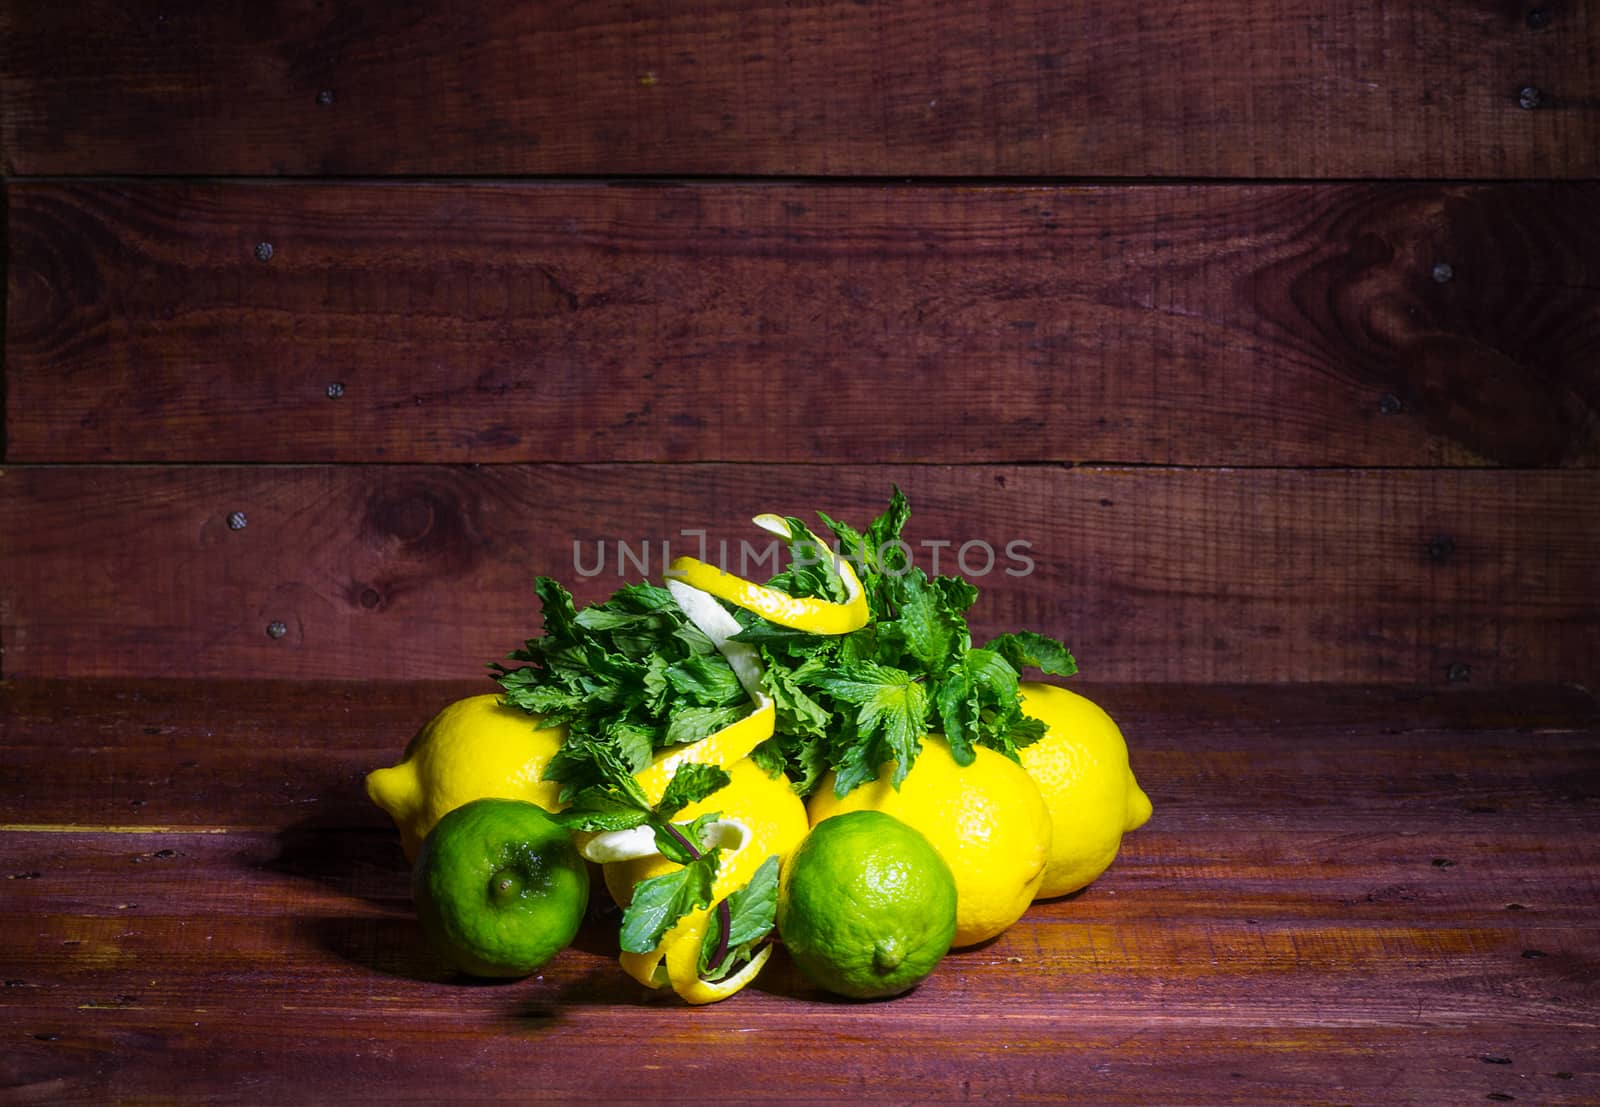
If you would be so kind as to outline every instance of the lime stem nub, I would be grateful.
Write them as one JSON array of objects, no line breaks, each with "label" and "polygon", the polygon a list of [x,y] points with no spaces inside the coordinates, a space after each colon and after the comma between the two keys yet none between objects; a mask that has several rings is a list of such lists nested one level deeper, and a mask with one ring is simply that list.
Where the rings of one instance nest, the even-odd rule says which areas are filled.
[{"label": "lime stem nub", "polygon": [[489,887],[491,900],[498,906],[504,906],[514,901],[523,893],[525,885],[521,874],[508,868],[498,870],[491,875]]}]

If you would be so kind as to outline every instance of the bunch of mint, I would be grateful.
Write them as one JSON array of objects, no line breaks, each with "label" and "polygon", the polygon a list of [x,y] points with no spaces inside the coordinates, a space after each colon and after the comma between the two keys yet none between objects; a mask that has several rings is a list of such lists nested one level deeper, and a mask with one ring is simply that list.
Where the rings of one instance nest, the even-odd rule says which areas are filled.
[{"label": "bunch of mint", "polygon": [[[1023,715],[1017,688],[1025,667],[1062,677],[1076,673],[1075,659],[1060,641],[1027,631],[1003,634],[975,648],[965,616],[979,594],[965,579],[929,575],[912,564],[900,536],[911,510],[897,486],[886,510],[862,532],[817,513],[862,582],[871,616],[866,626],[842,636],[823,636],[781,627],[743,609],[728,607],[743,629],[734,637],[757,648],[765,668],[763,687],[776,706],[776,733],[751,756],[770,772],[785,771],[801,797],[812,793],[828,770],[837,771],[835,790],[841,796],[877,775],[878,767],[892,761],[896,787],[914,764],[924,733],[942,734],[959,764],[969,763],[980,745],[1016,759],[1016,750],[1043,735],[1043,725]],[[666,589],[644,583],[625,586],[606,601],[576,611],[570,594],[550,578],[538,578],[544,633],[510,656],[519,667],[493,666],[508,703],[569,727],[567,739],[544,775],[562,782],[564,803],[585,791],[627,789],[624,779],[648,765],[655,750],[707,736],[748,713],[749,701],[732,670],[708,638],[683,615]],[[767,583],[790,594],[843,601],[846,588],[830,557],[818,556],[801,521],[791,518],[790,565]]]}]

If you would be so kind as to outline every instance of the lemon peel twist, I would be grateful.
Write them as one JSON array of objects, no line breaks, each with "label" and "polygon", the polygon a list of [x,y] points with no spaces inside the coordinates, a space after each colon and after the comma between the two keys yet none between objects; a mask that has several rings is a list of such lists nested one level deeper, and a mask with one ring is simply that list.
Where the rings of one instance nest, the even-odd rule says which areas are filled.
[{"label": "lemon peel twist", "polygon": [[[756,707],[750,715],[696,742],[658,752],[651,764],[634,776],[652,805],[658,803],[679,765],[692,762],[730,768],[775,732],[775,705],[762,686],[763,669],[757,652],[748,644],[731,640],[743,628],[706,592],[677,579],[666,583],[679,607],[723,655]],[[699,1005],[725,999],[754,979],[769,958],[771,946],[764,947],[744,966],[723,980],[712,982],[701,979],[698,964],[700,948],[715,908],[696,908],[678,919],[652,951],[644,953],[621,952],[620,967],[641,984],[657,989],[669,986],[686,1002]],[[711,904],[719,903],[748,881],[762,862],[748,827],[734,819],[720,819],[707,828],[718,840],[708,843],[726,851],[713,886]],[[654,854],[653,830],[638,828],[595,836],[584,845],[585,856],[598,861],[624,860]]]},{"label": "lemon peel twist", "polygon": [[[870,616],[865,590],[850,563],[808,529],[807,533],[820,551],[827,554],[845,587],[846,599],[843,603],[812,597],[797,597],[733,574],[720,567],[693,557],[684,556],[673,559],[667,570],[668,586],[680,582],[754,613],[780,626],[821,635],[842,635],[865,626]],[[756,516],[752,521],[760,528],[781,537],[790,537],[789,525],[781,516],[769,513]]]},{"label": "lemon peel twist", "polygon": [[[796,597],[732,574],[698,559],[680,556],[668,567],[666,585],[688,620],[700,629],[723,655],[756,707],[749,716],[698,741],[661,752],[635,777],[652,805],[658,803],[677,768],[689,762],[728,767],[743,759],[775,732],[775,704],[762,685],[764,671],[757,650],[735,639],[742,625],[716,602],[719,598],[782,626],[815,634],[841,635],[865,626],[870,617],[866,594],[852,566],[807,529],[819,550],[826,551],[843,583],[847,597],[843,603],[808,597]],[[699,974],[699,955],[715,906],[688,911],[666,932],[655,948],[645,953],[621,952],[620,966],[639,983],[657,989],[669,986],[688,1004],[706,1004],[729,997],[757,977],[773,948],[768,944],[736,972],[720,981],[705,981]],[[717,904],[748,883],[767,856],[747,827],[736,819],[720,819],[707,829],[724,852],[709,902]],[[584,845],[585,856],[598,861],[621,861],[654,854],[653,833],[647,827],[596,836]],[[782,516],[764,513],[753,520],[758,527],[783,538],[791,536],[788,525]]]}]

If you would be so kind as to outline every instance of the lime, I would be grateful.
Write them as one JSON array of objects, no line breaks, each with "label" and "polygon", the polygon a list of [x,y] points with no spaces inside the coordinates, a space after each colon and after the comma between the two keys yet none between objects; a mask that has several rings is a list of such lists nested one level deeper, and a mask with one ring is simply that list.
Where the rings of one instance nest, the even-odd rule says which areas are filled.
[{"label": "lime", "polygon": [[805,976],[826,990],[854,998],[879,998],[904,993],[927,977],[950,948],[956,925],[956,886],[948,866],[921,833],[892,816],[876,811],[856,811],[828,818],[816,824],[791,857],[781,876],[776,922],[784,946]]},{"label": "lime", "polygon": [[476,976],[515,978],[531,974],[573,941],[588,905],[589,872],[569,834],[536,804],[519,800],[481,798],[444,814],[423,842],[413,872],[413,891],[420,923],[431,946],[452,966]]}]

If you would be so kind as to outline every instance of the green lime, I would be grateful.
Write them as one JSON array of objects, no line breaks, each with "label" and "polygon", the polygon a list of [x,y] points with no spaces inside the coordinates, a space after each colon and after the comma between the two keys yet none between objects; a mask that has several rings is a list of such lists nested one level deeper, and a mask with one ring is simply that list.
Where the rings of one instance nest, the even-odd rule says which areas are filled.
[{"label": "green lime", "polygon": [[472,801],[445,814],[424,839],[413,870],[413,891],[421,927],[431,946],[452,966],[476,976],[513,978],[529,975],[572,942],[587,908],[590,880],[588,870],[569,834],[539,806],[522,800],[486,798]]},{"label": "green lime", "polygon": [[776,922],[785,949],[805,975],[823,989],[854,998],[888,997],[907,991],[929,975],[950,947],[956,926],[956,886],[949,867],[923,835],[895,817],[865,809],[826,818],[813,827],[785,866],[780,883]]}]

